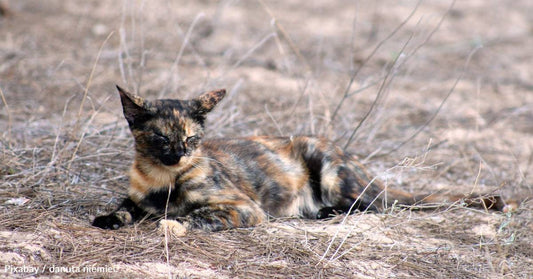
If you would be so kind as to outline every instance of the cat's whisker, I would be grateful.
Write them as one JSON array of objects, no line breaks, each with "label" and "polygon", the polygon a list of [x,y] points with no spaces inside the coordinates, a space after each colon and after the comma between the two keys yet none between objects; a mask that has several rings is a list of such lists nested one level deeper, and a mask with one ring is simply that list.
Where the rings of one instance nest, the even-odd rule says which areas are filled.
[{"label": "cat's whisker", "polygon": [[209,161],[219,163],[217,164],[223,165],[223,162],[220,161],[214,158],[212,158],[204,156],[190,156],[190,158],[195,159],[201,159]]}]

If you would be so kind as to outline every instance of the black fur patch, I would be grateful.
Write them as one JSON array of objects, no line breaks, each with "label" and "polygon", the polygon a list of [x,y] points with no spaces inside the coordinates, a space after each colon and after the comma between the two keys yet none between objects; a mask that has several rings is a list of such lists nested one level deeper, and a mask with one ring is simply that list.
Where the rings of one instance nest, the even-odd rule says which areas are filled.
[{"label": "black fur patch", "polygon": [[93,220],[92,225],[93,226],[104,229],[118,229],[123,226],[126,225],[114,214],[116,213],[110,213],[112,214],[97,217]]},{"label": "black fur patch", "polygon": [[167,206],[167,199],[169,202],[169,204],[174,203],[178,199],[179,195],[179,191],[171,191],[169,196],[168,186],[157,191],[152,192],[145,196],[141,203],[141,206],[144,207],[157,209],[158,211],[163,212]]},{"label": "black fur patch", "polygon": [[126,198],[122,203],[120,207],[118,208],[123,208],[131,214],[133,221],[138,220],[146,216],[148,213],[141,208],[134,202],[129,198]]},{"label": "black fur patch", "polygon": [[[318,202],[322,202],[321,176],[321,172],[323,164],[324,154],[319,150],[315,150],[308,156],[304,156],[304,161],[309,174],[309,182],[312,189],[314,199]],[[303,154],[308,153],[307,149]]]}]

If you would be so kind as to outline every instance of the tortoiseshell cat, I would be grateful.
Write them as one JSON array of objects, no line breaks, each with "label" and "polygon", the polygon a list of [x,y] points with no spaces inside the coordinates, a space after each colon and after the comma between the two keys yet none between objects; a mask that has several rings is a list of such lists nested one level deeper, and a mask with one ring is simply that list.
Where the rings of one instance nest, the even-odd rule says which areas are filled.
[{"label": "tortoiseshell cat", "polygon": [[[211,91],[191,100],[161,100],[149,101],[129,93],[117,86],[123,107],[123,111],[135,140],[135,159],[131,168],[129,196],[112,214],[96,217],[92,225],[106,229],[115,229],[149,215],[161,218],[164,213],[185,225],[187,229],[199,229],[210,231],[252,226],[265,221],[268,215],[276,217],[295,216],[310,218],[324,218],[335,212],[344,212],[369,209],[378,211],[394,203],[408,205],[418,202],[442,202],[451,197],[435,196],[416,196],[397,190],[387,189],[382,182],[371,176],[356,158],[321,138],[300,136],[290,137],[261,137],[204,139],[204,123],[206,116],[225,95],[225,90]],[[473,199],[461,197],[450,198],[454,201],[463,198],[466,203],[502,209],[504,205],[499,197]]]}]

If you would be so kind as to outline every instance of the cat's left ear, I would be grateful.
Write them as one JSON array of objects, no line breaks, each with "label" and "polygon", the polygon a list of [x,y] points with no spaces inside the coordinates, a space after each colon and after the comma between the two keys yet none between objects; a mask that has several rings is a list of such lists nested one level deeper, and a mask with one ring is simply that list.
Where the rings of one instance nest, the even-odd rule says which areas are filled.
[{"label": "cat's left ear", "polygon": [[215,107],[217,103],[223,99],[226,93],[226,89],[221,89],[219,90],[211,91],[203,94],[193,100],[197,110],[197,113],[202,114],[209,112]]}]

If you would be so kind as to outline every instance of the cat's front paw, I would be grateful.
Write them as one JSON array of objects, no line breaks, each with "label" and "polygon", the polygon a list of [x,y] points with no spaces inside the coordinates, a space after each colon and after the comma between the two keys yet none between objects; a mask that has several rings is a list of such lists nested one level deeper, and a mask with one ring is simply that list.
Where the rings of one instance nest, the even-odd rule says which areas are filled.
[{"label": "cat's front paw", "polygon": [[120,227],[124,226],[124,222],[115,214],[111,214],[109,215],[99,216],[94,219],[91,225],[99,228],[115,230],[120,228]]},{"label": "cat's front paw", "polygon": [[186,235],[188,224],[187,222],[181,223],[179,221],[173,220],[164,219],[159,221],[159,231],[164,234],[167,233],[175,237],[181,237]]}]

